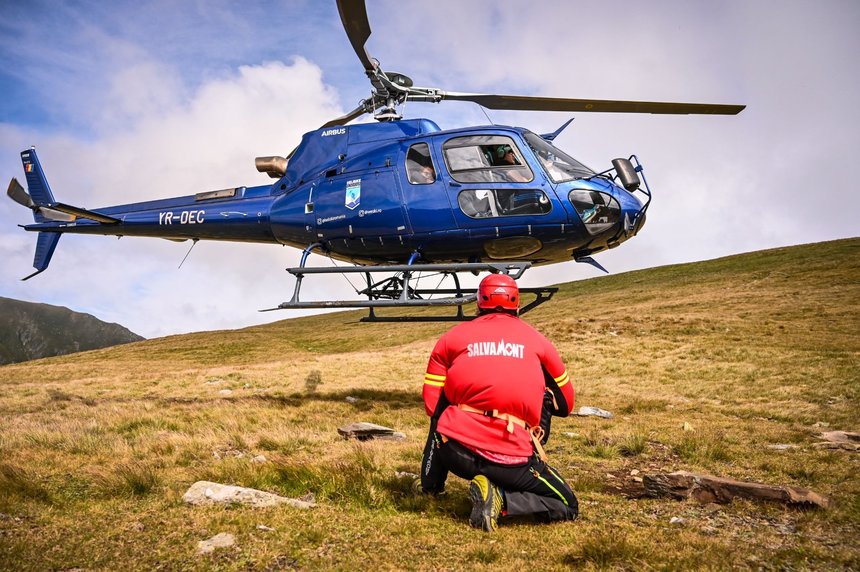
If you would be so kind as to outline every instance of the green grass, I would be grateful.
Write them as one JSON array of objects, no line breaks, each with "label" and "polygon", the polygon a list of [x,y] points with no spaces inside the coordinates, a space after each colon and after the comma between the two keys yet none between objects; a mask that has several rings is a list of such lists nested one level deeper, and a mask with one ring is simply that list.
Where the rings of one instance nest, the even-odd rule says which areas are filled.
[{"label": "green grass", "polygon": [[[0,368],[0,570],[93,569],[261,570],[272,569],[497,569],[501,567],[555,569],[860,569],[860,482],[857,453],[816,449],[817,433],[826,430],[860,431],[860,239],[850,239],[622,274],[560,285],[560,294],[525,317],[555,343],[572,373],[578,406],[596,406],[614,412],[614,419],[569,417],[554,420],[548,451],[553,466],[569,480],[580,501],[580,520],[546,527],[526,521],[504,523],[492,537],[469,528],[467,483],[451,475],[446,495],[434,499],[411,496],[410,479],[397,472],[418,473],[427,424],[421,399],[422,374],[435,341],[451,324],[359,324],[360,312],[300,318],[236,331],[194,333]],[[643,474],[677,470],[698,471],[736,479],[808,488],[832,498],[829,510],[806,511],[747,502],[712,507],[632,494]],[[292,497],[313,495],[319,506],[310,512],[291,508],[189,507],[180,498],[198,479],[254,487]],[[354,443],[339,438],[337,427],[356,421],[374,422],[406,433],[406,441]],[[234,533],[238,546],[203,557],[195,555],[197,542],[221,532]],[[772,444],[792,444],[793,449],[774,451]]]}]

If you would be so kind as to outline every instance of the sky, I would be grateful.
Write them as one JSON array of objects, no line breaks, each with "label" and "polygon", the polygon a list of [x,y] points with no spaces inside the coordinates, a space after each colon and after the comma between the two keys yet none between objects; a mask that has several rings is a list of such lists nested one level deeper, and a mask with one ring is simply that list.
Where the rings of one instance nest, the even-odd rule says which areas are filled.
[{"label": "sky", "polygon": [[[610,168],[612,158],[638,155],[654,195],[642,233],[615,249],[594,257],[612,273],[860,235],[860,196],[852,176],[860,141],[860,3],[855,0],[578,1],[552,0],[529,3],[446,0],[431,2],[366,0],[372,33],[366,48],[385,70],[407,73],[417,84],[452,91],[585,98],[746,104],[739,116],[679,116],[485,111],[471,102],[409,103],[402,111],[406,118],[428,117],[445,129],[494,122],[549,133],[573,116],[576,119],[554,143],[597,171]],[[0,176],[24,180],[19,152],[35,145],[56,199],[88,209],[272,181],[254,169],[254,156],[287,154],[305,133],[354,108],[371,90],[340,23],[334,0],[237,2],[229,1],[0,1]],[[32,222],[31,212],[4,197],[0,202],[0,296],[63,306],[120,324],[145,337],[240,327],[297,316],[285,311],[260,313],[290,298],[294,281],[284,268],[298,265],[301,252],[285,246],[199,242],[181,265],[190,245],[157,239],[64,235],[47,271],[25,282],[20,279],[31,273],[36,236],[17,227]],[[602,275],[590,266],[571,262],[529,270],[520,283],[535,287]],[[315,297],[349,298],[353,290],[341,276],[307,278],[303,291]],[[313,255],[308,264],[329,265],[328,259]]]}]

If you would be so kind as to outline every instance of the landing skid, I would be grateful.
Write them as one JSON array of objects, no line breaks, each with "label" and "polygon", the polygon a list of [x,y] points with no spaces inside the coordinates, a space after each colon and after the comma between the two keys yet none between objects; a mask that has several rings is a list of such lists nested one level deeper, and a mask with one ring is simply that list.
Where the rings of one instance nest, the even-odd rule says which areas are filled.
[{"label": "landing skid", "polygon": [[[477,275],[481,272],[504,273],[517,280],[532,264],[528,262],[421,264],[341,267],[305,267],[287,268],[288,272],[296,277],[296,286],[291,300],[273,308],[262,310],[299,309],[369,308],[369,315],[363,318],[361,322],[409,322],[464,321],[474,318],[463,313],[463,305],[476,302],[477,296],[475,288],[461,288],[458,272],[471,272]],[[367,299],[343,300],[303,301],[299,298],[304,276],[318,274],[364,274],[366,287],[355,292]],[[437,316],[377,316],[375,310],[379,308],[417,308],[430,306],[456,307],[457,315]],[[414,275],[428,272],[454,280],[454,288],[420,288],[412,286]],[[521,288],[520,293],[534,295],[536,299],[521,307],[520,313],[524,313],[551,299],[558,289],[545,287],[541,288]],[[394,274],[377,281],[373,277],[377,274]],[[439,298],[431,297],[437,295],[444,296]]]}]

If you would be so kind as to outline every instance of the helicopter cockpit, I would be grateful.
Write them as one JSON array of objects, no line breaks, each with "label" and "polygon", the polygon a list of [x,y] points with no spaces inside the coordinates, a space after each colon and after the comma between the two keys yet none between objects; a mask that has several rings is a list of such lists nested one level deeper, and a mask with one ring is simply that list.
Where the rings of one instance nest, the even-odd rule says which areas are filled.
[{"label": "helicopter cockpit", "polygon": [[555,183],[560,183],[582,178],[594,177],[595,172],[554,146],[543,138],[531,132],[525,132],[523,136],[549,177]]}]

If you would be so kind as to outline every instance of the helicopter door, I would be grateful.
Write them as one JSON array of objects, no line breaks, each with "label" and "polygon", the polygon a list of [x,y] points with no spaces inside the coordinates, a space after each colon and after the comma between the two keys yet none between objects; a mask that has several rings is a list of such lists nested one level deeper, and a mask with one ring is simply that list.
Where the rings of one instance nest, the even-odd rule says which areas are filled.
[{"label": "helicopter door", "polygon": [[318,187],[314,208],[317,237],[330,242],[334,250],[355,254],[362,253],[369,254],[387,251],[395,241],[399,244],[399,236],[410,234],[394,169],[386,169],[336,174],[325,178]]},{"label": "helicopter door", "polygon": [[448,189],[458,226],[471,229],[470,233],[474,238],[511,236],[522,234],[531,234],[533,227],[566,220],[563,209],[553,207],[552,192],[542,178],[537,178],[520,150],[512,138],[500,135],[478,135],[450,138],[442,146],[446,166],[452,179],[449,183]]},{"label": "helicopter door", "polygon": [[449,232],[456,227],[449,199],[445,191],[444,183],[433,160],[429,143],[424,142],[411,145],[405,155],[405,164],[406,182],[402,185],[404,198],[413,232],[418,235],[442,232]]}]

